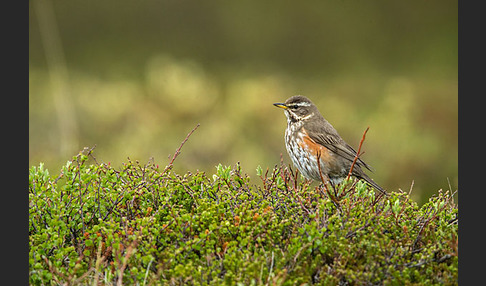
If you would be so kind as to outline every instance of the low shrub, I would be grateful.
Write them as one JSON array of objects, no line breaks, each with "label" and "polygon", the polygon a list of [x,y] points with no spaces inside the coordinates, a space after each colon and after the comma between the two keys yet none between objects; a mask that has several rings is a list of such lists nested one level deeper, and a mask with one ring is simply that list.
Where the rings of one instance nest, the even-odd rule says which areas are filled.
[{"label": "low shrub", "polygon": [[232,167],[219,165],[212,176],[202,172],[178,174],[170,166],[163,169],[151,162],[143,164],[129,160],[118,168],[97,161],[90,149],[76,156],[63,167],[59,176],[53,178],[43,164],[31,168],[29,174],[29,250],[30,284],[37,285],[238,285],[456,285],[458,277],[458,238],[457,207],[449,191],[440,191],[420,207],[404,192],[391,192],[388,197],[381,196],[362,182],[349,180],[337,187],[312,185],[283,164],[271,170],[257,169],[258,184],[252,184],[249,176],[241,173],[239,163]]}]

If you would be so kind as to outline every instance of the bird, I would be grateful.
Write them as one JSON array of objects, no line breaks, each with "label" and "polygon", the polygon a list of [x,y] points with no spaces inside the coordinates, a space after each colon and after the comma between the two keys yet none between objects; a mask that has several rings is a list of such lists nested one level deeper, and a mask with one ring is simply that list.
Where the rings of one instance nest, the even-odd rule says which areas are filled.
[{"label": "bird", "polygon": [[[284,113],[287,119],[287,126],[285,132],[285,143],[286,149],[292,162],[305,177],[311,180],[330,182],[333,187],[341,182],[347,177],[352,164],[357,156],[357,152],[347,143],[342,138],[334,127],[323,117],[314,103],[306,97],[301,95],[296,95],[289,98],[283,103],[273,103],[274,106],[284,109]],[[363,167],[372,172],[371,166],[358,157],[352,169],[351,175],[366,182],[380,192],[386,195],[386,191],[374,181],[363,171]],[[317,162],[320,161],[320,169]]]}]

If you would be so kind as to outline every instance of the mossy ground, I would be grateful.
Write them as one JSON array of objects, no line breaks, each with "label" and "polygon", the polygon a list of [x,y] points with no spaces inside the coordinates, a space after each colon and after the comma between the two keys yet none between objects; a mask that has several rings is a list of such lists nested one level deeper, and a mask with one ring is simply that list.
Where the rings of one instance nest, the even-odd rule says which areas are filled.
[{"label": "mossy ground", "polygon": [[425,204],[419,207],[405,192],[391,192],[389,197],[383,197],[363,183],[350,180],[335,189],[311,185],[283,164],[271,170],[256,169],[258,184],[242,173],[238,164],[232,167],[218,166],[214,175],[209,175],[202,172],[178,174],[169,167],[161,169],[153,163],[142,164],[129,160],[117,168],[97,161],[89,151],[76,156],[63,167],[58,177],[52,177],[42,164],[29,170],[29,267],[30,285],[304,285],[456,285],[458,280],[458,240],[457,207],[449,191],[439,191]]}]

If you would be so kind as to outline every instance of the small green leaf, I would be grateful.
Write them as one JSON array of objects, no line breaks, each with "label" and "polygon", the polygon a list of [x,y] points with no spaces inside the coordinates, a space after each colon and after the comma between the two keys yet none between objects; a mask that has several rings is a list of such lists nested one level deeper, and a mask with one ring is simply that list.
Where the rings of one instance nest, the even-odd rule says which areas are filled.
[{"label": "small green leaf", "polygon": [[263,170],[261,166],[259,164],[256,169],[256,172],[257,176],[262,176],[263,174]]}]

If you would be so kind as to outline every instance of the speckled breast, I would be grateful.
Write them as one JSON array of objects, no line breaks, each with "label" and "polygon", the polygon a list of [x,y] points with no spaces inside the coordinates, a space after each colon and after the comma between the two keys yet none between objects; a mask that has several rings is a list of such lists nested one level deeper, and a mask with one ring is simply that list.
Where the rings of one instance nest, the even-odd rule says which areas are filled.
[{"label": "speckled breast", "polygon": [[[315,156],[313,150],[307,148],[303,138],[305,133],[301,132],[301,125],[297,123],[290,126],[286,129],[285,134],[286,149],[293,163],[304,176],[310,179],[320,181],[319,169],[317,163],[317,156]],[[325,163],[321,161],[321,169],[324,174],[327,167]]]}]

